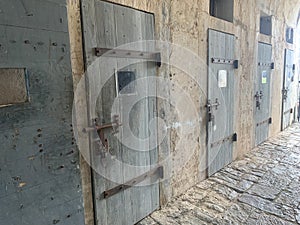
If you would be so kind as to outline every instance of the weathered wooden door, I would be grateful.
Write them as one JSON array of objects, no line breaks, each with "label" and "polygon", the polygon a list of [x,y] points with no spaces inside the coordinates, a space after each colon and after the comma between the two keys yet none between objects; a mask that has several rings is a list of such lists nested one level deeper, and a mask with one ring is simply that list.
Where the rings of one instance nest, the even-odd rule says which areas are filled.
[{"label": "weathered wooden door", "polygon": [[272,122],[270,114],[270,100],[271,98],[270,93],[271,75],[271,71],[275,65],[272,62],[272,46],[268,44],[262,43],[258,43],[258,53],[257,60],[258,58],[257,71],[257,75],[255,81],[254,95],[253,100],[254,104],[255,138],[255,146],[261,143],[267,139],[269,134],[269,126]]},{"label": "weathered wooden door", "polygon": [[291,115],[293,112],[293,106],[291,100],[291,88],[292,82],[294,78],[294,67],[295,65],[293,64],[294,58],[294,53],[292,50],[286,49],[285,52],[285,64],[283,76],[283,80],[282,99],[282,120],[281,129],[283,130],[287,128],[291,123]]},{"label": "weathered wooden door", "polygon": [[[147,78],[156,74],[156,63],[147,61],[135,62],[133,58],[143,55],[136,50],[147,52],[154,49],[148,49],[143,43],[136,43],[130,46],[123,46],[128,43],[154,39],[154,15],[118,5],[96,0],[85,0],[82,5],[85,48],[85,56],[88,74],[87,88],[88,94],[89,121],[91,127],[96,124],[98,132],[90,129],[90,147],[92,160],[94,205],[96,224],[101,225],[131,225],[141,220],[159,207],[159,186],[157,182],[162,173],[162,168],[157,166],[157,149],[155,143],[156,115],[156,99],[152,94],[149,98],[148,93],[155,93],[155,82],[149,82]],[[151,134],[153,139],[148,139]],[[118,48],[111,51],[108,49]]]},{"label": "weathered wooden door", "polygon": [[208,176],[210,176],[231,162],[233,155],[233,142],[237,140],[236,134],[234,132],[234,120],[235,90],[235,84],[234,69],[238,67],[238,62],[235,58],[234,51],[235,36],[213,30],[209,30],[209,40],[208,63],[209,67],[208,78],[208,101],[206,106],[208,113]]}]

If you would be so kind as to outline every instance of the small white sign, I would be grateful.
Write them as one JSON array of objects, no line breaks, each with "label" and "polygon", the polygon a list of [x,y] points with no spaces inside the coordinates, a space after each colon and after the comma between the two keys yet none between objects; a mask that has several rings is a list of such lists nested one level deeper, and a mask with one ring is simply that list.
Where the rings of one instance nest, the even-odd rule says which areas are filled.
[{"label": "small white sign", "polygon": [[267,71],[262,71],[262,84],[266,84],[267,82]]},{"label": "small white sign", "polygon": [[225,87],[227,87],[227,70],[219,70],[218,73],[218,85],[220,88]]}]

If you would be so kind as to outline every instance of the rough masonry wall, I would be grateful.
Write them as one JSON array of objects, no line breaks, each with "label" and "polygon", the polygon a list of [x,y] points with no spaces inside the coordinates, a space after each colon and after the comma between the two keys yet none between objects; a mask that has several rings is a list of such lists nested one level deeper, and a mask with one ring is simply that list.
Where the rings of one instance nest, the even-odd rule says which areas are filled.
[{"label": "rough masonry wall", "polygon": [[64,0],[28,0],[24,1],[12,0],[0,0],[0,68],[26,68],[29,78],[29,87],[30,101],[25,103],[0,108],[0,224],[18,225],[22,224],[41,225],[63,224],[82,225],[84,221],[78,152],[76,149],[73,137],[72,119],[73,83],[70,60],[70,53],[66,4]]},{"label": "rough masonry wall", "polygon": [[[285,43],[285,29],[287,24],[295,28],[300,2],[296,0],[282,0],[278,1],[268,0],[234,0],[234,19],[232,23],[209,16],[209,1],[196,0],[192,2],[188,0],[156,1],[113,0],[112,2],[154,13],[155,17],[156,39],[168,41],[188,49],[200,57],[199,64],[207,63],[207,40],[208,28],[236,35],[236,57],[240,62],[239,68],[235,73],[236,78],[235,113],[235,129],[238,135],[238,141],[234,148],[234,159],[241,157],[254,147],[254,122],[253,117],[254,97],[254,78],[256,74],[257,54],[257,41],[273,44],[273,60],[275,64],[275,69],[272,73],[272,102],[271,109],[273,121],[270,130],[270,136],[274,135],[280,131],[281,117],[281,102],[284,62],[284,48],[288,47],[293,49],[293,46]],[[169,182],[171,186],[168,190],[168,195],[163,197],[177,195],[206,177],[206,127],[206,108],[205,110],[207,87],[207,70],[203,70],[194,80],[186,73],[174,66],[163,66],[158,75],[170,79],[170,86],[165,89],[170,92],[170,102],[176,100],[177,95],[175,87],[181,86],[192,99],[192,103],[197,107],[198,117],[192,121],[186,121],[192,134],[186,135],[182,132],[183,126],[171,126],[177,122],[176,110],[171,110],[167,103],[159,105],[159,112],[164,112],[164,118],[170,126],[168,143],[160,148],[160,152],[166,153],[169,147],[173,162],[169,165],[172,178]],[[272,15],[273,28],[273,37],[266,36],[259,33],[260,12]],[[190,154],[186,163],[179,169],[175,167],[181,159],[178,155]],[[170,58],[170,64],[176,61],[175,53],[171,51]],[[194,86],[196,82],[201,83],[201,88]],[[196,149],[190,149],[190,146],[196,146]]]}]

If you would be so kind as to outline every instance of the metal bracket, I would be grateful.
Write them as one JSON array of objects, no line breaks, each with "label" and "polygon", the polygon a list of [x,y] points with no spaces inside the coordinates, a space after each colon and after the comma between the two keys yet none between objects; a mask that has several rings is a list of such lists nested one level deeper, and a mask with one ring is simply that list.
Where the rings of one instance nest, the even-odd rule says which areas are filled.
[{"label": "metal bracket", "polygon": [[99,57],[101,56],[106,57],[125,58],[143,59],[147,59],[156,62],[157,67],[160,67],[162,63],[161,62],[161,53],[159,52],[152,52],[129,50],[118,49],[100,48],[94,48],[95,54],[95,55]]},{"label": "metal bracket", "polygon": [[271,64],[271,70],[275,69],[275,65],[273,61]]},{"label": "metal bracket", "polygon": [[117,186],[113,188],[103,192],[100,198],[104,198],[105,199],[110,197],[118,193],[136,185],[142,182],[148,178],[153,177],[151,176],[156,175],[157,177],[157,179],[163,178],[163,166],[158,166],[153,169],[131,180],[123,184]]},{"label": "metal bracket", "polygon": [[238,140],[237,133],[234,133],[232,137],[232,141],[234,142],[238,142],[236,141]]},{"label": "metal bracket", "polygon": [[270,125],[271,123],[272,125],[272,118],[270,117],[268,121]]},{"label": "metal bracket", "polygon": [[238,69],[239,65],[239,60],[234,60],[233,64],[235,69]]}]

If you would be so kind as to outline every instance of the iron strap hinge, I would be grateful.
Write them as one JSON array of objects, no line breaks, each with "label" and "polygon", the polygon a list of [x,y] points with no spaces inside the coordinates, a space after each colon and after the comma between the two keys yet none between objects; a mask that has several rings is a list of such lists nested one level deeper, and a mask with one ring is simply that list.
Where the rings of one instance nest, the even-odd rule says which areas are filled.
[{"label": "iron strap hinge", "polygon": [[106,57],[124,58],[143,59],[147,59],[156,62],[156,64],[159,68],[161,65],[161,53],[159,52],[149,52],[143,51],[129,50],[119,49],[101,48],[94,48],[95,55],[99,57],[101,56]]},{"label": "iron strap hinge", "polygon": [[259,66],[269,67],[273,70],[275,67],[275,66],[274,62],[270,63],[265,63],[259,62],[258,65]]},{"label": "iron strap hinge", "polygon": [[136,185],[153,176],[156,175],[157,179],[163,178],[163,166],[157,166],[149,171],[129,181],[123,184],[117,186],[102,193],[100,198],[106,199],[118,193]]},{"label": "iron strap hinge", "polygon": [[237,60],[229,59],[215,58],[211,58],[211,62],[215,64],[226,64],[233,65],[235,69],[237,69],[239,65],[239,61]]},{"label": "iron strap hinge", "polygon": [[211,148],[215,147],[227,142],[237,142],[237,133],[235,133],[231,135],[213,143],[211,143]]},{"label": "iron strap hinge", "polygon": [[292,114],[293,112],[293,108],[290,108],[290,109],[284,112],[283,114],[285,115],[289,113]]},{"label": "iron strap hinge", "polygon": [[272,124],[272,118],[271,117],[263,121],[256,124],[257,127],[267,123],[268,124]]}]

